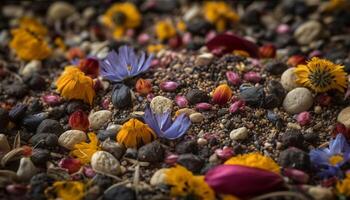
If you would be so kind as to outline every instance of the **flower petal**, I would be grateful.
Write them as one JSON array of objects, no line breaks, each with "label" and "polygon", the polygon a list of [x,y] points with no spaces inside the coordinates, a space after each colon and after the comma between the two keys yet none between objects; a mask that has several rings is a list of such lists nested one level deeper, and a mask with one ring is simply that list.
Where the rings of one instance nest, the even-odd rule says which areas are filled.
[{"label": "flower petal", "polygon": [[208,184],[214,191],[218,193],[229,194],[234,195],[240,197],[245,197],[252,196],[273,191],[283,188],[283,178],[279,175],[275,173],[255,168],[237,165],[220,165],[210,170],[209,170],[205,176],[205,180]]}]

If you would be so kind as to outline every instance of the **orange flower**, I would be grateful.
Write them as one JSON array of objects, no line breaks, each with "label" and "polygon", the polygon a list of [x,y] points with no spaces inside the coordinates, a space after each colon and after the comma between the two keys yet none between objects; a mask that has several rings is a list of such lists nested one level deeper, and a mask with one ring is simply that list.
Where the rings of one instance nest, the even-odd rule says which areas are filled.
[{"label": "orange flower", "polygon": [[117,141],[122,144],[128,148],[136,148],[148,143],[152,142],[156,137],[156,135],[151,128],[147,125],[136,119],[130,119],[128,122],[124,123],[121,129],[117,135]]},{"label": "orange flower", "polygon": [[226,84],[222,84],[216,88],[213,93],[212,100],[213,102],[217,104],[222,105],[226,103],[231,99],[232,95],[232,91],[228,85]]},{"label": "orange flower", "polygon": [[152,90],[152,85],[150,81],[148,80],[147,80],[140,78],[136,83],[135,87],[137,92],[141,94],[145,95],[151,92]]},{"label": "orange flower", "polygon": [[79,68],[73,66],[69,66],[65,68],[65,69],[61,76],[60,76],[56,82],[57,90],[61,95],[62,96],[67,99],[79,99],[84,101],[90,104],[91,105],[93,101],[94,95],[95,97],[95,92],[93,88],[93,80],[89,77],[79,70]]}]

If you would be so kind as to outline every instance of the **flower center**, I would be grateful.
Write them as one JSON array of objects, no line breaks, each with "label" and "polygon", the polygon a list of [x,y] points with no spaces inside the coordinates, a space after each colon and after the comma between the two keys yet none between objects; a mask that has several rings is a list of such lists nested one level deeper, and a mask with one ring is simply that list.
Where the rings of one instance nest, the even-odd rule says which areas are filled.
[{"label": "flower center", "polygon": [[128,71],[131,71],[132,67],[133,66],[129,65],[127,67]]},{"label": "flower center", "polygon": [[126,15],[122,12],[118,12],[114,14],[112,18],[113,22],[117,25],[124,25],[124,24],[126,21]]},{"label": "flower center", "polygon": [[317,68],[311,72],[309,76],[308,78],[309,78],[312,84],[318,87],[322,87],[323,88],[328,86],[331,85],[332,82],[334,78],[329,71],[330,70],[322,70],[318,68]]},{"label": "flower center", "polygon": [[330,157],[328,161],[330,164],[334,166],[343,161],[343,156],[339,155],[334,155]]}]

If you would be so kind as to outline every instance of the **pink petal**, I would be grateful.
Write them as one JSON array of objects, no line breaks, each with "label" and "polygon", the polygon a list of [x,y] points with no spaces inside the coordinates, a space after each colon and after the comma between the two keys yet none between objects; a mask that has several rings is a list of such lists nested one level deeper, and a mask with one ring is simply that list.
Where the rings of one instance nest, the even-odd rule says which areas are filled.
[{"label": "pink petal", "polygon": [[269,171],[256,168],[249,167],[237,165],[220,165],[210,170],[209,170],[205,176],[205,180],[212,189],[217,193],[229,194],[234,195],[240,197],[246,197],[274,191],[283,188],[283,178],[279,175],[275,173]]}]

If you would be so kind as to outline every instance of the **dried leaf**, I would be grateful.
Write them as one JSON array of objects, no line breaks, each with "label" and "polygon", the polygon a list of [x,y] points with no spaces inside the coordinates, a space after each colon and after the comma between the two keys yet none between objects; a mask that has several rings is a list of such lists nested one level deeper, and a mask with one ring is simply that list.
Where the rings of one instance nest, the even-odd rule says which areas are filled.
[{"label": "dried leaf", "polygon": [[21,142],[20,133],[18,132],[15,137],[13,145],[13,149],[18,148],[22,147],[21,146]]}]

